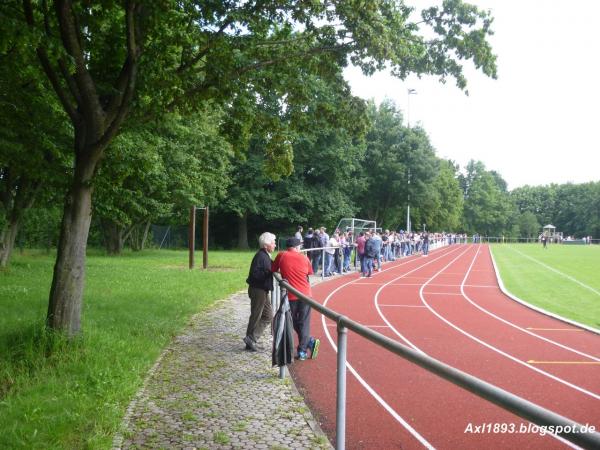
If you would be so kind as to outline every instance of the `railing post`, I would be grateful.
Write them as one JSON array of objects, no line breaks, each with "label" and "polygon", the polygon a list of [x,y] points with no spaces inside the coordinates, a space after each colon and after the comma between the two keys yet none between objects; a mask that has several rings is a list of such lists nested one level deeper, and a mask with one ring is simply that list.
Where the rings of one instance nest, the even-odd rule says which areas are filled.
[{"label": "railing post", "polygon": [[337,329],[338,333],[337,338],[338,349],[337,356],[337,391],[336,414],[336,450],[345,450],[345,431],[346,427],[345,423],[346,415],[346,365],[347,343],[347,329],[338,321]]},{"label": "railing post", "polygon": [[321,259],[322,267],[322,281],[325,277],[325,248],[323,248],[322,251],[322,261]]}]

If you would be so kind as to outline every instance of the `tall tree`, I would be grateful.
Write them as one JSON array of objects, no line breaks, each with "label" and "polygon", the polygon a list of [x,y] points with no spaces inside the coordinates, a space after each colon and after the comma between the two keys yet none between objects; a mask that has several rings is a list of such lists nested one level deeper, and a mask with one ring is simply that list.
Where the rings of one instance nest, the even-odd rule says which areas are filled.
[{"label": "tall tree", "polygon": [[600,215],[598,207],[599,199],[600,182],[576,184],[569,183],[560,185],[556,184],[541,186],[524,186],[513,190],[510,194],[520,212],[532,212],[536,217],[538,221],[542,225],[552,224],[556,226],[558,231],[568,235],[585,236],[589,235],[596,236],[600,235],[598,224]]},{"label": "tall tree", "polygon": [[[495,76],[495,58],[486,40],[490,33],[491,17],[458,0],[445,0],[442,6],[424,10],[421,25],[408,21],[412,9],[400,1],[375,0],[366,4],[361,0],[347,0],[331,3],[270,0],[215,2],[195,0],[150,2],[130,0],[95,3],[56,0],[48,7],[46,2],[8,0],[8,9],[21,12],[29,29],[29,44],[34,47],[41,65],[74,128],[74,172],[66,202],[48,309],[48,325],[72,335],[79,332],[85,269],[85,252],[92,207],[93,180],[105,150],[118,133],[133,106],[142,114],[159,114],[165,108],[192,108],[199,98],[216,98],[228,103],[250,86],[255,90],[268,88],[268,81],[280,80],[272,87],[282,94],[298,86],[292,82],[299,66],[325,74],[350,60],[368,73],[388,67],[401,79],[412,73],[430,73],[445,78],[454,77],[461,88],[467,86],[459,61],[469,59],[487,75]],[[19,16],[10,15],[9,33],[22,29]],[[431,37],[424,37],[423,27],[431,27]],[[3,30],[2,43],[10,39]],[[137,84],[140,88],[134,105]]]},{"label": "tall tree", "polygon": [[465,175],[461,177],[461,185],[463,186],[465,199],[464,204],[464,218],[466,231],[491,236],[500,236],[507,230],[513,209],[512,203],[506,190],[506,184],[496,172],[487,171],[483,163],[471,160],[467,166]]},{"label": "tall tree", "polygon": [[592,183],[575,184],[569,183],[557,186],[556,193],[556,208],[555,223],[557,231],[561,231],[565,234],[580,237],[591,235],[597,236],[599,218],[598,199],[600,182]]},{"label": "tall tree", "polygon": [[238,246],[245,249],[248,244],[247,220],[253,216],[269,222],[282,221],[289,223],[330,223],[338,219],[340,214],[351,214],[355,209],[352,199],[356,184],[355,178],[356,168],[363,156],[362,139],[366,130],[365,106],[363,101],[351,95],[349,87],[341,77],[337,81],[330,82],[319,77],[312,77],[304,92],[311,94],[305,106],[292,101],[283,116],[272,108],[258,108],[256,114],[267,114],[285,123],[292,141],[293,157],[291,174],[286,171],[287,166],[282,166],[277,170],[269,164],[268,152],[264,148],[269,144],[259,131],[251,142],[247,158],[240,158],[234,164],[235,168],[234,177],[236,181],[230,188],[223,210],[235,213],[238,220]]},{"label": "tall tree", "polygon": [[15,45],[6,49],[0,48],[0,120],[2,124],[0,131],[0,268],[8,265],[17,235],[27,212],[41,195],[48,201],[65,188],[63,180],[69,171],[70,161],[64,149],[71,137],[71,130],[67,123],[66,118],[54,96],[48,91],[43,75],[37,66],[32,64],[33,57],[21,46]]},{"label": "tall tree", "polygon": [[[427,186],[435,178],[438,166],[434,151],[425,132],[420,128],[407,128],[402,125],[402,115],[391,101],[385,101],[377,108],[372,102],[369,106],[369,116],[372,124],[366,138],[367,146],[365,159],[362,165],[362,174],[364,185],[364,193],[357,199],[363,216],[375,221],[382,226],[396,228],[399,223],[403,223],[403,215],[410,197],[411,208],[416,206],[413,216],[420,214],[418,207],[426,202]],[[422,223],[420,215],[415,223]]]},{"label": "tall tree", "polygon": [[445,160],[439,160],[439,169],[435,178],[432,182],[422,209],[423,219],[422,223],[426,223],[429,229],[434,230],[448,230],[457,231],[460,229],[463,212],[463,196],[458,179],[458,168],[451,161]]},{"label": "tall tree", "polygon": [[189,205],[214,205],[223,197],[230,182],[229,172],[232,155],[231,146],[220,134],[219,128],[223,115],[213,107],[207,108],[200,121],[196,116],[184,117],[174,114],[167,115],[160,123],[143,124],[123,132],[111,145],[106,154],[106,163],[100,169],[95,181],[95,193],[94,210],[100,220],[108,254],[119,254],[128,238],[133,250],[142,249],[151,221],[187,218]]},{"label": "tall tree", "polygon": [[536,217],[533,213],[529,211],[525,211],[518,216],[518,225],[520,236],[528,238],[537,237],[541,230],[541,226]]}]

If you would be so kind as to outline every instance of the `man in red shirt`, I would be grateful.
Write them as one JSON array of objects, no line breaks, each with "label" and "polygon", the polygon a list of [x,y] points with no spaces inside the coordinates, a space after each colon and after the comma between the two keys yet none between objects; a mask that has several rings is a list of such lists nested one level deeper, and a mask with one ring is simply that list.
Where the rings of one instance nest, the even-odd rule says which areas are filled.
[{"label": "man in red shirt", "polygon": [[[286,241],[287,250],[278,254],[272,265],[272,272],[280,272],[282,277],[287,280],[290,285],[307,296],[311,296],[311,288],[309,280],[309,275],[313,274],[312,266],[309,260],[300,250],[301,241],[296,238],[291,238]],[[310,349],[312,359],[317,357],[320,341],[310,336],[310,306],[300,300],[292,292],[288,292],[288,296],[293,322],[294,328],[298,336],[298,353],[297,358],[301,360],[307,359],[307,350]]]}]

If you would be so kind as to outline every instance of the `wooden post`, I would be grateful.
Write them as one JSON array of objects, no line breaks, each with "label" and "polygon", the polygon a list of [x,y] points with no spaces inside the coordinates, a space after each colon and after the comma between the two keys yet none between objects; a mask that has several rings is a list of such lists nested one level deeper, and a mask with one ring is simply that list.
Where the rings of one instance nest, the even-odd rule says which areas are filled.
[{"label": "wooden post", "polygon": [[209,215],[209,209],[207,205],[204,209],[203,233],[203,269],[206,269],[208,265],[208,237]]},{"label": "wooden post", "polygon": [[195,227],[196,211],[196,207],[192,206],[190,209],[189,235],[188,237],[189,259],[189,269],[193,269],[195,264],[194,263],[195,238]]}]

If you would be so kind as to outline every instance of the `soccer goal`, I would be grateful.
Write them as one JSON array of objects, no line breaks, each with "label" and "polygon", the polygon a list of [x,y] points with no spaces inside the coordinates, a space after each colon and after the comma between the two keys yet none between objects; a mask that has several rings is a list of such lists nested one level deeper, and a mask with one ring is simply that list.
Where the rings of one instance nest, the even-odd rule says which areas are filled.
[{"label": "soccer goal", "polygon": [[337,228],[342,232],[348,231],[352,231],[353,235],[355,236],[362,231],[367,231],[371,229],[377,229],[377,225],[376,221],[354,218],[343,218],[338,222]]}]

